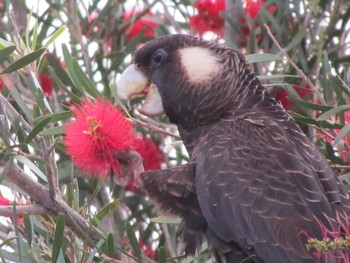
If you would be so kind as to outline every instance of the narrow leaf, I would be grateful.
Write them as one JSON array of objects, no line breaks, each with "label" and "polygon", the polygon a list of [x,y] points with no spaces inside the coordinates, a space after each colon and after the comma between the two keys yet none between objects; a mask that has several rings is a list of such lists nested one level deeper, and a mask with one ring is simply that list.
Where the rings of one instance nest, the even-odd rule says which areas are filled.
[{"label": "narrow leaf", "polygon": [[136,256],[139,260],[139,262],[142,262],[142,254],[140,249],[139,244],[135,235],[134,231],[132,227],[128,221],[127,222],[126,220],[125,225],[126,230],[130,245],[132,248]]},{"label": "narrow leaf", "polygon": [[58,126],[54,127],[42,130],[39,134],[39,135],[44,136],[58,136],[63,134],[63,127],[61,126]]},{"label": "narrow leaf", "polygon": [[76,76],[79,81],[79,82],[89,94],[95,98],[99,97],[101,95],[96,88],[93,82],[88,78],[79,65],[76,59],[74,57],[72,60],[73,71],[74,70]]},{"label": "narrow leaf", "polygon": [[51,121],[54,122],[65,120],[72,116],[72,112],[70,111],[64,111],[57,113],[49,114],[42,116],[40,116],[35,119],[36,122],[40,122],[45,119],[50,118]]},{"label": "narrow leaf", "polygon": [[32,233],[33,235],[32,228],[32,223],[29,215],[25,215],[24,218],[24,224],[25,236],[28,244],[31,249],[32,246]]},{"label": "narrow leaf", "polygon": [[69,75],[71,79],[74,84],[74,87],[79,91],[80,95],[85,95],[85,91],[83,87],[79,85],[79,80],[75,74],[72,62],[72,58],[66,45],[64,44],[62,44],[62,50]]},{"label": "narrow leaf", "polygon": [[22,68],[38,59],[46,52],[46,48],[41,48],[19,59],[10,65],[1,72],[0,75],[2,74],[9,73],[13,72],[21,68]]},{"label": "narrow leaf", "polygon": [[33,36],[32,45],[32,49],[35,50],[36,48],[38,36],[37,32],[38,26],[38,22],[36,19],[34,24],[33,31]]},{"label": "narrow leaf", "polygon": [[11,167],[13,162],[13,158],[10,158],[6,163],[4,167],[3,168],[2,172],[0,176],[0,186],[5,178],[6,178]]},{"label": "narrow leaf", "polygon": [[94,220],[100,221],[110,213],[117,209],[119,206],[119,201],[117,200],[115,200],[105,206],[95,215]]},{"label": "narrow leaf", "polygon": [[158,251],[158,263],[166,263],[167,261],[167,257],[165,248],[162,246],[161,246]]},{"label": "narrow leaf", "polygon": [[47,118],[45,119],[44,119],[37,124],[36,124],[32,130],[28,135],[24,142],[25,143],[30,143],[36,135],[38,135],[51,120],[51,118]]},{"label": "narrow leaf", "polygon": [[0,50],[0,61],[2,61],[11,54],[15,51],[16,47],[17,46],[8,46],[10,47],[6,47]]},{"label": "narrow leaf", "polygon": [[23,156],[19,155],[17,155],[13,158],[16,160],[22,163],[26,166],[35,174],[41,179],[45,182],[47,182],[47,179],[44,173],[39,169],[37,165],[27,158]]},{"label": "narrow leaf", "polygon": [[350,133],[350,124],[348,124],[344,126],[339,132],[335,138],[334,141],[336,144],[340,142],[340,140],[343,140],[341,139]]},{"label": "narrow leaf", "polygon": [[90,263],[94,262],[94,257],[102,245],[104,244],[105,240],[103,239],[101,239],[96,245],[92,251],[91,251],[89,256],[87,260],[86,259],[86,263]]},{"label": "narrow leaf", "polygon": [[16,88],[12,88],[14,89],[10,89],[9,91],[12,97],[15,101],[22,112],[25,114],[26,118],[31,119],[29,120],[33,119],[33,115],[32,111],[30,111],[27,105],[23,100],[22,96],[21,96]]},{"label": "narrow leaf", "polygon": [[64,242],[64,233],[65,219],[65,215],[62,213],[60,213],[57,217],[56,224],[56,228],[54,236],[53,244],[52,257],[52,261],[53,263],[57,262],[60,251]]},{"label": "narrow leaf", "polygon": [[180,224],[181,222],[182,221],[178,218],[173,217],[159,216],[160,217],[155,217],[150,219],[151,222],[156,223],[175,224]]},{"label": "narrow leaf", "polygon": [[333,108],[322,114],[317,118],[317,121],[321,121],[326,119],[336,114],[346,110],[350,108],[350,105],[340,105],[340,106]]},{"label": "narrow leaf", "polygon": [[314,104],[308,101],[294,98],[290,98],[290,100],[299,106],[303,107],[303,108],[315,110],[320,111],[328,111],[332,109],[333,109],[333,107],[324,105],[316,104]]},{"label": "narrow leaf", "polygon": [[43,46],[45,48],[46,48],[52,43],[64,32],[66,28],[64,24],[63,26],[62,26],[57,30],[56,31]]},{"label": "narrow leaf", "polygon": [[266,53],[262,53],[260,54],[251,54],[246,56],[249,63],[267,62],[279,60],[282,58],[277,55]]}]

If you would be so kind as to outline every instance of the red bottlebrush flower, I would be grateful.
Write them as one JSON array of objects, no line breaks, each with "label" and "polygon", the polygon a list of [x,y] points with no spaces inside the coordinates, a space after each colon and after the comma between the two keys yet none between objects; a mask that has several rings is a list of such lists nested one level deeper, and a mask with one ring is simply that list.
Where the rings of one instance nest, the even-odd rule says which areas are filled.
[{"label": "red bottlebrush flower", "polygon": [[[265,2],[261,0],[246,0],[245,12],[253,19],[255,19],[259,14],[261,8],[265,6]],[[276,6],[271,6],[267,8],[267,10],[270,14],[271,13],[275,12],[277,8]]]},{"label": "red bottlebrush flower", "polygon": [[306,237],[307,241],[306,247],[308,251],[311,251],[319,262],[350,262],[350,253],[349,249],[350,245],[350,218],[345,213],[341,213],[337,212],[335,220],[334,219],[326,218],[326,220],[322,222],[317,218],[315,219],[322,233],[322,239],[311,236],[311,234],[303,230],[299,233]]},{"label": "red bottlebrush flower", "polygon": [[163,156],[158,147],[154,142],[153,140],[144,137],[142,138],[138,138],[136,141],[135,146],[135,150],[139,153],[143,160],[144,169],[147,170],[151,170],[160,169],[162,162],[164,161]]},{"label": "red bottlebrush flower", "polygon": [[1,78],[0,79],[0,91],[4,86],[4,84]]},{"label": "red bottlebrush flower", "polygon": [[[286,110],[289,110],[294,107],[294,103],[289,100],[289,96],[288,92],[284,89],[279,89],[278,92],[275,97],[276,100],[281,102],[281,103]],[[305,85],[307,86],[304,88],[297,85],[292,85],[292,86],[294,89],[302,99],[306,97],[307,95],[311,94],[311,90],[309,85]]]},{"label": "red bottlebrush flower", "polygon": [[219,35],[223,35],[224,25],[224,19],[220,16],[220,12],[225,12],[226,9],[225,4],[225,0],[198,0],[195,5],[195,7],[199,14],[189,17],[190,25],[193,31],[197,33],[202,34],[206,32],[211,31]]},{"label": "red bottlebrush flower", "polygon": [[12,205],[10,200],[6,199],[7,198],[0,197],[0,206],[8,206]]},{"label": "red bottlebrush flower", "polygon": [[44,94],[48,97],[52,96],[53,90],[53,82],[50,77],[45,74],[41,73],[40,75],[39,73],[39,81],[42,88]]},{"label": "red bottlebrush flower", "polygon": [[109,101],[99,99],[95,101],[86,100],[83,105],[77,106],[73,108],[74,120],[69,124],[65,125],[64,129],[65,135],[64,142],[67,148],[67,152],[71,157],[75,164],[84,171],[89,172],[96,176],[106,178],[111,170],[117,175],[120,171],[120,164],[114,156],[115,152],[131,148],[133,144],[135,136],[133,132],[132,123],[125,118],[121,110],[114,107]]},{"label": "red bottlebrush flower", "polygon": [[[87,36],[89,36],[90,31],[93,31],[91,32],[96,33],[99,29],[101,27],[101,23],[99,21],[96,25],[94,21],[99,16],[97,12],[92,12],[89,16],[89,21],[86,27],[86,28],[83,29],[82,34],[82,35]],[[82,25],[82,24],[80,20],[80,25]]]},{"label": "red bottlebrush flower", "polygon": [[[161,165],[164,161],[163,155],[162,154],[158,147],[154,142],[154,141],[148,138],[143,137],[141,138],[137,138],[135,141],[135,147],[134,145],[135,150],[139,153],[142,158],[143,164],[145,170],[153,170],[160,169]],[[134,180],[130,180],[126,186],[125,189],[132,192],[137,193],[141,191],[139,187]]]},{"label": "red bottlebrush flower", "polygon": [[157,261],[158,256],[156,251],[153,250],[149,245],[144,242],[145,241],[140,240],[139,243],[139,245],[140,249],[144,252],[147,257],[156,261]]},{"label": "red bottlebrush flower", "polygon": [[[151,13],[148,13],[143,16],[137,20],[132,22],[130,26],[127,28],[126,32],[126,36],[129,41],[133,39],[139,34],[143,32],[143,36],[145,37],[152,38],[156,36],[156,32],[155,32],[157,25],[156,23],[152,21],[152,17],[155,16]],[[138,16],[141,12],[137,11],[126,11],[124,15],[124,20],[127,21],[134,18]]]}]

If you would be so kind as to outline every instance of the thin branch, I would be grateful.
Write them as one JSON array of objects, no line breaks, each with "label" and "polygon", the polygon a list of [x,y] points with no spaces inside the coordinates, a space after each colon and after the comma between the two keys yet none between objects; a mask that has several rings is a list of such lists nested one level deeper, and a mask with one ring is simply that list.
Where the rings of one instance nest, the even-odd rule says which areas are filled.
[{"label": "thin branch", "polygon": [[[66,223],[78,237],[87,242],[88,246],[95,247],[98,242],[102,239],[104,239],[104,237],[98,229],[93,226],[83,217],[76,211],[72,208],[68,206],[66,202],[62,199],[60,195],[55,199],[53,199],[50,192],[47,188],[35,181],[30,177],[14,163],[13,163],[9,169],[7,176],[7,180],[17,186],[25,192],[32,198],[34,202],[42,206],[47,209],[49,213],[56,216],[60,213],[64,213],[66,216]],[[2,167],[6,164],[5,160],[0,160],[0,167]],[[118,252],[115,256],[117,259],[121,257]]]},{"label": "thin branch", "polygon": [[164,129],[158,127],[152,124],[144,122],[140,120],[132,118],[132,121],[136,124],[140,126],[142,126],[155,131],[172,137],[178,140],[181,140],[181,137]]},{"label": "thin branch", "polygon": [[287,53],[280,45],[273,35],[268,25],[264,24],[265,29],[266,29],[268,34],[274,43],[281,53],[287,60],[290,65],[295,69],[297,73],[301,78],[304,81],[310,86],[313,91],[318,92],[319,92],[312,82],[310,80],[305,74],[295,63]]},{"label": "thin branch", "polygon": [[[16,204],[16,213],[18,216],[31,215],[46,215],[48,214],[53,215],[52,211],[39,204],[25,205]],[[15,216],[14,215],[14,209],[12,205],[5,206],[1,205],[0,208],[0,216],[11,217]]]},{"label": "thin branch", "polygon": [[173,248],[173,244],[172,243],[171,238],[167,224],[161,224],[161,227],[165,237],[166,246],[169,253],[169,255],[171,258],[175,258],[177,255]]}]

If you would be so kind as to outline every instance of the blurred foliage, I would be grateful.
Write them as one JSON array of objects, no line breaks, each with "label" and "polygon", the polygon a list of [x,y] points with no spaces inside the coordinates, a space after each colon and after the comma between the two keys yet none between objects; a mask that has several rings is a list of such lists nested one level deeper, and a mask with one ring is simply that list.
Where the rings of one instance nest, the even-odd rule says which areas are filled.
[{"label": "blurred foliage", "polygon": [[[174,33],[185,33],[196,34],[188,18],[198,13],[195,2],[187,0],[89,1],[68,1],[46,0],[38,1],[0,0],[0,92],[7,103],[0,103],[0,192],[3,197],[13,200],[18,204],[31,203],[31,196],[7,180],[7,174],[12,162],[18,164],[25,172],[42,185],[47,186],[47,173],[53,165],[57,171],[60,192],[64,200],[91,224],[100,230],[104,238],[92,247],[65,226],[65,215],[52,216],[47,214],[37,215],[29,214],[20,219],[13,205],[14,217],[0,221],[0,262],[111,262],[116,250],[126,263],[126,258],[138,262],[213,262],[204,245],[201,253],[194,258],[186,258],[176,235],[178,221],[164,217],[157,218],[157,211],[147,197],[124,183],[116,184],[111,173],[110,180],[101,180],[84,174],[74,167],[64,148],[62,126],[71,117],[70,106],[86,97],[94,98],[105,97],[122,107],[134,118],[149,122],[172,132],[177,132],[164,115],[150,120],[141,116],[135,110],[142,101],[136,98],[123,106],[116,94],[116,80],[125,67],[131,63],[133,53],[139,45],[154,37]],[[203,32],[202,37],[214,41],[223,42],[247,55],[259,77],[269,90],[286,108],[325,155],[346,185],[350,183],[350,149],[349,145],[350,117],[349,109],[350,83],[350,2],[346,0],[325,1],[297,0],[279,1],[269,0],[258,11],[258,16],[253,18],[247,12],[245,0],[227,1],[227,11],[219,14],[225,21],[225,35]],[[137,132],[149,137],[158,144],[164,155],[164,168],[184,164],[188,159],[182,143],[168,136],[137,125]],[[54,164],[45,162],[45,153],[40,144],[41,140],[54,149]],[[264,28],[264,24],[268,25],[274,37],[288,55],[288,59],[274,43]],[[39,79],[39,74],[44,74],[52,80],[51,90]],[[292,62],[306,74],[302,78]],[[266,7],[275,6],[273,10]]]}]

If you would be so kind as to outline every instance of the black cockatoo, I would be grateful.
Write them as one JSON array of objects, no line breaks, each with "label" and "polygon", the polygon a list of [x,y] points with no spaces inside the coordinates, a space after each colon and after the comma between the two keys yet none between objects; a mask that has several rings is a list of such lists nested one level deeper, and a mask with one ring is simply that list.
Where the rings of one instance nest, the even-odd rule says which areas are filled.
[{"label": "black cockatoo", "polygon": [[347,194],[325,159],[292,118],[268,92],[258,79],[243,55],[225,46],[187,35],[172,35],[158,38],[147,43],[134,54],[134,63],[125,70],[117,84],[120,97],[124,99],[139,95],[148,95],[139,111],[146,115],[157,115],[164,112],[177,127],[190,156],[189,163],[177,168],[140,173],[139,181],[143,189],[165,212],[183,218],[180,232],[188,254],[193,254],[205,238],[219,262],[239,262],[252,255],[253,262],[294,262],[314,262],[318,260],[306,248],[307,237],[304,233],[321,240],[324,236],[319,222],[329,229],[340,229],[338,215],[350,215],[350,205]]}]

